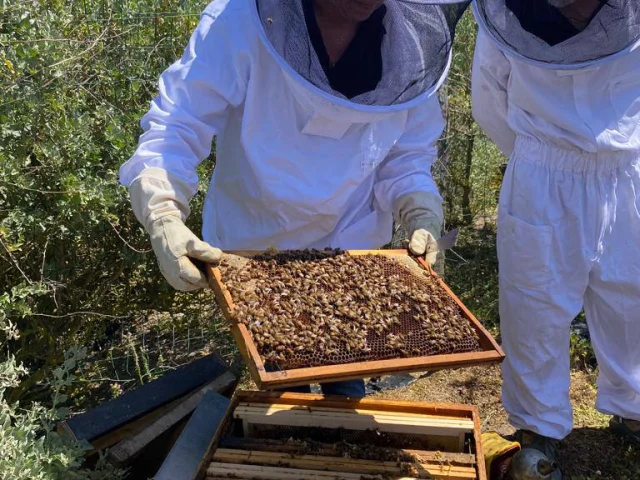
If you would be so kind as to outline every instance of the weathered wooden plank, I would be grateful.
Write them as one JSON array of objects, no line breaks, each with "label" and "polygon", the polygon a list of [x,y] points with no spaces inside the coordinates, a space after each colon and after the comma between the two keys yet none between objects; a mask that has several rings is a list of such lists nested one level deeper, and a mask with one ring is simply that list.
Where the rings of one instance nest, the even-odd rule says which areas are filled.
[{"label": "weathered wooden plank", "polygon": [[158,480],[197,480],[204,471],[220,428],[227,416],[230,404],[230,400],[213,391],[209,391],[204,396],[169,454],[153,479]]},{"label": "weathered wooden plank", "polygon": [[236,407],[236,413],[243,412],[251,414],[261,413],[268,415],[275,415],[281,413],[289,413],[293,415],[299,414],[308,415],[330,415],[337,418],[374,419],[378,417],[383,418],[387,421],[397,421],[400,423],[413,423],[417,425],[454,425],[461,426],[463,425],[469,429],[473,429],[473,420],[448,416],[384,411],[380,410],[364,409],[327,408],[329,407],[296,405],[282,404],[270,404],[268,405],[257,403],[251,404],[241,404]]},{"label": "weathered wooden plank", "polygon": [[125,424],[101,437],[96,438],[90,442],[93,448],[84,455],[88,457],[114,445],[126,438],[139,433],[165,414],[170,411],[186,398],[184,396],[154,410],[145,415]]},{"label": "weathered wooden plank", "polygon": [[[216,462],[212,462],[207,471],[207,476],[257,480],[301,480],[305,479],[314,480],[362,480],[362,474],[343,472],[333,472],[312,470],[294,469],[236,464],[228,464]],[[396,480],[419,480],[415,477],[406,476],[397,478]],[[373,476],[374,479],[384,480],[384,476]]]},{"label": "weathered wooden plank", "polygon": [[236,376],[229,372],[226,372],[213,381],[209,383],[186,398],[174,408],[169,411],[140,432],[120,442],[109,450],[109,459],[112,464],[122,467],[129,465],[141,452],[145,448],[155,439],[168,430],[172,428],[193,412],[208,391],[214,391],[219,393],[223,393],[228,391],[236,385],[238,380]]},{"label": "weathered wooden plank", "polygon": [[376,429],[380,431],[421,435],[436,435],[457,436],[461,433],[472,433],[474,426],[473,420],[432,417],[406,417],[380,412],[364,415],[354,412],[346,413],[331,411],[331,409],[320,410],[275,408],[269,405],[262,407],[246,407],[240,406],[235,409],[233,414],[234,418],[244,420],[251,424],[263,424],[331,428],[343,428],[357,430]]},{"label": "weathered wooden plank", "polygon": [[[386,410],[377,410],[369,408],[344,408],[326,407],[319,405],[303,405],[273,402],[268,404],[269,411],[288,410],[301,410],[313,412],[327,412],[343,414],[355,414],[367,416],[376,415],[383,415],[398,416],[402,418],[412,418],[422,420],[428,419],[443,420],[452,420],[451,416],[399,411],[394,412],[390,412]],[[265,408],[265,403],[253,402],[240,402],[235,408]],[[459,419],[459,417],[454,417],[453,419]]]},{"label": "weathered wooden plank", "polygon": [[[141,386],[115,399],[100,405],[95,408],[68,420],[59,426],[59,431],[69,434],[77,440],[86,440],[92,443],[119,428],[154,411],[171,402],[185,395],[222,374],[228,368],[217,355],[212,354],[177,369],[152,382]],[[101,442],[102,448],[113,444]]]},{"label": "weathered wooden plank", "polygon": [[486,467],[483,444],[482,443],[482,430],[480,420],[480,415],[477,406],[473,406],[474,412],[473,416],[474,420],[474,433],[473,437],[476,457],[478,460],[477,466],[478,474],[478,480],[488,480],[489,472],[486,471]]},{"label": "weathered wooden plank", "polygon": [[[314,383],[321,383],[359,379],[384,375],[430,371],[476,366],[501,362],[504,358],[502,354],[493,350],[473,352],[382,360],[327,366],[294,369],[275,372],[268,372],[260,373],[260,377],[255,381],[264,389],[278,389]],[[244,342],[248,341],[243,338]]]},{"label": "weathered wooden plank", "polygon": [[364,409],[391,412],[409,413],[444,416],[449,416],[459,418],[473,419],[476,411],[474,406],[424,402],[417,402],[389,400],[367,397],[360,399],[350,399],[338,396],[326,396],[322,395],[287,392],[243,391],[237,391],[235,397],[237,404],[246,403],[254,403],[300,405],[311,408]]},{"label": "weathered wooden plank", "polygon": [[389,433],[427,436],[431,438],[438,437],[439,442],[446,446],[461,451],[464,443],[465,434],[473,432],[473,421],[436,421],[423,423],[413,420],[409,421],[381,416],[365,416],[342,414],[333,414],[326,412],[282,411],[267,415],[267,409],[251,411],[239,407],[233,414],[234,418],[241,420],[249,433],[252,425],[289,426],[311,428],[343,429],[354,430],[375,430],[380,432]]}]

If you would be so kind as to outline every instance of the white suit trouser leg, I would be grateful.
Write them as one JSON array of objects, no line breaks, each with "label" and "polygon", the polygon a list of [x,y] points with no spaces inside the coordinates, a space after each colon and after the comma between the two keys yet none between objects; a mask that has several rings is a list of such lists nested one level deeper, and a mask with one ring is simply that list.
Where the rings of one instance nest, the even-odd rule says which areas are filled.
[{"label": "white suit trouser leg", "polygon": [[585,307],[593,345],[601,371],[597,406],[602,412],[640,420],[640,154],[619,153],[593,154],[550,147],[533,140],[519,138],[501,190],[498,233],[498,253],[500,264],[500,311],[503,346],[507,357],[503,365],[503,402],[513,426],[561,440],[571,431],[573,422],[569,393],[570,379],[570,324],[577,314]]}]

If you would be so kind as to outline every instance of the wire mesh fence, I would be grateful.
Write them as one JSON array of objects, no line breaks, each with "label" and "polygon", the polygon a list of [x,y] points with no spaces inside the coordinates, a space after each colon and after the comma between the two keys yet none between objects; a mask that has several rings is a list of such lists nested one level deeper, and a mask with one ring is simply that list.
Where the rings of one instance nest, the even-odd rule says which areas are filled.
[{"label": "wire mesh fence", "polygon": [[187,314],[169,311],[157,312],[143,312],[130,322],[120,324],[116,331],[109,332],[100,342],[91,346],[87,358],[79,367],[78,376],[83,393],[82,397],[91,404],[111,398],[138,385],[145,384],[199,357],[214,353],[231,364],[238,355],[227,326],[213,305],[213,299],[205,295],[201,302],[193,302],[201,307],[199,313],[194,309]]}]

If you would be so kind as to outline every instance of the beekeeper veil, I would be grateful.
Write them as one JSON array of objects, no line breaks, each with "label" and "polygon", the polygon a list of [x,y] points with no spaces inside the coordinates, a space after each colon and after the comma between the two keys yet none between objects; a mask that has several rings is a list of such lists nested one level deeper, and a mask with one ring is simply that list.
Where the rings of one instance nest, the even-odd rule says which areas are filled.
[{"label": "beekeeper veil", "polygon": [[576,68],[601,62],[629,49],[640,41],[640,1],[636,0],[475,0],[474,5],[474,13],[479,24],[500,47],[523,58],[551,68]]},{"label": "beekeeper veil", "polygon": [[[456,25],[471,0],[385,0],[376,13],[382,20],[381,46],[382,72],[379,82],[370,90],[349,98],[333,89],[315,48],[305,20],[305,10],[313,0],[256,0],[258,19],[268,47],[293,75],[303,79],[340,102],[349,102],[358,106],[401,106],[427,96],[438,88],[447,74]],[[342,0],[346,2],[358,2],[358,0]]]}]

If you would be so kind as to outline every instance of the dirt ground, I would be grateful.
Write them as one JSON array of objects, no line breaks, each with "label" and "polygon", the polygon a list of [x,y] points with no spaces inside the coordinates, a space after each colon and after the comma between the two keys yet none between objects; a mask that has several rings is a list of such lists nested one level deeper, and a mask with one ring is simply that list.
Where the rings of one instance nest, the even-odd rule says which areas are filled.
[{"label": "dirt ground", "polygon": [[[594,375],[579,371],[572,374],[572,383],[571,396],[574,407],[574,432],[560,445],[560,461],[565,479],[578,480],[640,480],[640,448],[629,445],[608,431],[608,417],[597,412],[594,408],[596,393],[594,385]],[[506,413],[502,407],[500,399],[501,376],[499,367],[479,367],[475,368],[437,372],[406,387],[377,394],[382,398],[402,400],[457,403],[473,404],[478,406],[482,419],[483,431],[494,430],[502,434],[511,434],[513,430],[508,423]]]}]

